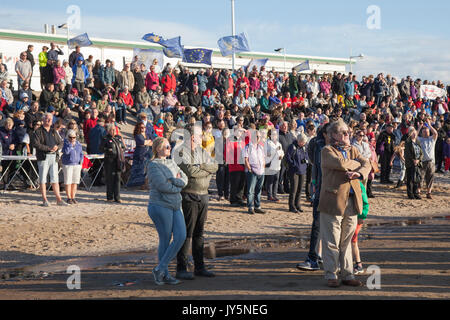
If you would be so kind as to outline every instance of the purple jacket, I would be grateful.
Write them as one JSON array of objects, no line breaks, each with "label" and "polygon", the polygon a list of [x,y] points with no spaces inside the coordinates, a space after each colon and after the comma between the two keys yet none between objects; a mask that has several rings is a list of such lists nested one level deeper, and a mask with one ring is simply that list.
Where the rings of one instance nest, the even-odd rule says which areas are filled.
[{"label": "purple jacket", "polygon": [[66,138],[64,141],[64,145],[62,149],[62,164],[65,165],[78,165],[82,164],[84,157],[82,149],[82,145],[77,141],[74,147]]}]

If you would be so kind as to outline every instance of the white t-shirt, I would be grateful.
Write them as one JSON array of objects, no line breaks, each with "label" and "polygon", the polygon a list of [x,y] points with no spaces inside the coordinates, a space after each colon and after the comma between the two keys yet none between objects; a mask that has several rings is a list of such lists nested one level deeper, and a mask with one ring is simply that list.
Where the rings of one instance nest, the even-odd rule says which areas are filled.
[{"label": "white t-shirt", "polygon": [[422,137],[418,137],[419,142],[422,148],[423,154],[424,154],[423,159],[423,161],[430,161],[435,162],[435,147],[436,141],[433,137],[425,138]]}]

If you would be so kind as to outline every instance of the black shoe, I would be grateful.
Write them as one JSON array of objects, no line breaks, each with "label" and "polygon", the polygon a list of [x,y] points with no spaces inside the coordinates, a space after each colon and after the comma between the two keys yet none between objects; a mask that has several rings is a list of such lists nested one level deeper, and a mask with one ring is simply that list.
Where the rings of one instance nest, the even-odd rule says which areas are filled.
[{"label": "black shoe", "polygon": [[231,203],[230,206],[233,207],[240,207],[240,204],[238,203]]},{"label": "black shoe", "polygon": [[305,211],[300,208],[297,208],[297,210],[299,213],[303,213]]},{"label": "black shoe", "polygon": [[441,173],[442,174],[445,172],[441,169],[440,169],[435,172],[437,173]]},{"label": "black shoe", "polygon": [[412,200],[416,198],[415,197],[411,195],[408,195],[408,198]]},{"label": "black shoe", "polygon": [[248,212],[248,214],[253,215],[255,214],[255,210],[253,209],[249,209]]},{"label": "black shoe", "polygon": [[388,184],[393,184],[395,183],[391,180],[389,180],[385,183]]},{"label": "black shoe", "polygon": [[370,194],[369,193],[368,198],[374,198],[376,197],[372,194]]},{"label": "black shoe", "polygon": [[394,188],[400,188],[402,186],[402,182],[400,179],[397,183],[396,187]]},{"label": "black shoe", "polygon": [[215,275],[214,273],[209,271],[204,268],[203,269],[197,270],[194,271],[195,276],[203,277],[207,277],[211,278],[216,276]]},{"label": "black shoe", "polygon": [[297,209],[289,209],[289,212],[294,213],[299,213]]},{"label": "black shoe", "polygon": [[194,280],[194,276],[193,273],[189,272],[185,270],[181,271],[177,271],[176,276],[177,279],[186,280]]},{"label": "black shoe", "polygon": [[266,212],[259,208],[258,208],[254,210],[255,213],[260,214],[266,214]]},{"label": "black shoe", "polygon": [[414,198],[418,200],[422,200],[422,197],[419,195],[414,195]]}]

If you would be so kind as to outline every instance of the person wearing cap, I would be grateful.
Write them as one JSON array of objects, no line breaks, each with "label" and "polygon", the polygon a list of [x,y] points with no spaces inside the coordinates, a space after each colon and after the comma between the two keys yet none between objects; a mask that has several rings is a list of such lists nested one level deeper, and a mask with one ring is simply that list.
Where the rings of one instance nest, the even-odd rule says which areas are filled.
[{"label": "person wearing cap", "polygon": [[161,117],[154,126],[154,128],[155,132],[158,137],[163,137],[164,135],[164,126],[163,128],[164,121]]},{"label": "person wearing cap", "polygon": [[77,204],[76,197],[77,187],[80,182],[81,174],[81,170],[84,157],[83,153],[82,146],[78,140],[77,142],[77,136],[75,130],[69,130],[62,149],[62,164],[63,168],[65,189],[67,196],[67,204]]},{"label": "person wearing cap", "polygon": [[80,95],[82,95],[85,87],[86,81],[89,77],[89,72],[87,68],[84,64],[84,60],[83,57],[79,56],[80,57],[77,57],[76,63],[72,68],[73,75],[72,80],[72,86],[77,89]]},{"label": "person wearing cap", "polygon": [[26,113],[29,109],[29,97],[27,93],[21,93],[19,97],[20,100],[16,102],[15,110],[13,110],[13,113],[18,112],[16,111],[22,110]]}]

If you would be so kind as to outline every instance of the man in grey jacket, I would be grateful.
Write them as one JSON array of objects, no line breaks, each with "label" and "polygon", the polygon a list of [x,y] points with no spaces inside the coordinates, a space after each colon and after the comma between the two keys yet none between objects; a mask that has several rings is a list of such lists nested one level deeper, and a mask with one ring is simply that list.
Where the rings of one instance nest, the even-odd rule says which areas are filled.
[{"label": "man in grey jacket", "polygon": [[[177,278],[186,280],[190,280],[194,279],[194,275],[204,277],[215,277],[214,273],[207,270],[204,265],[203,248],[204,250],[204,240],[203,236],[209,201],[208,189],[212,176],[218,171],[218,165],[201,146],[201,137],[202,135],[201,126],[191,126],[186,128],[190,135],[190,142],[175,151],[179,153],[182,163],[178,165],[188,178],[188,183],[181,193],[182,197],[182,207],[185,219],[187,235],[184,245],[180,250],[177,256]],[[194,274],[187,271],[189,246],[192,240],[192,253],[195,267]]]}]

